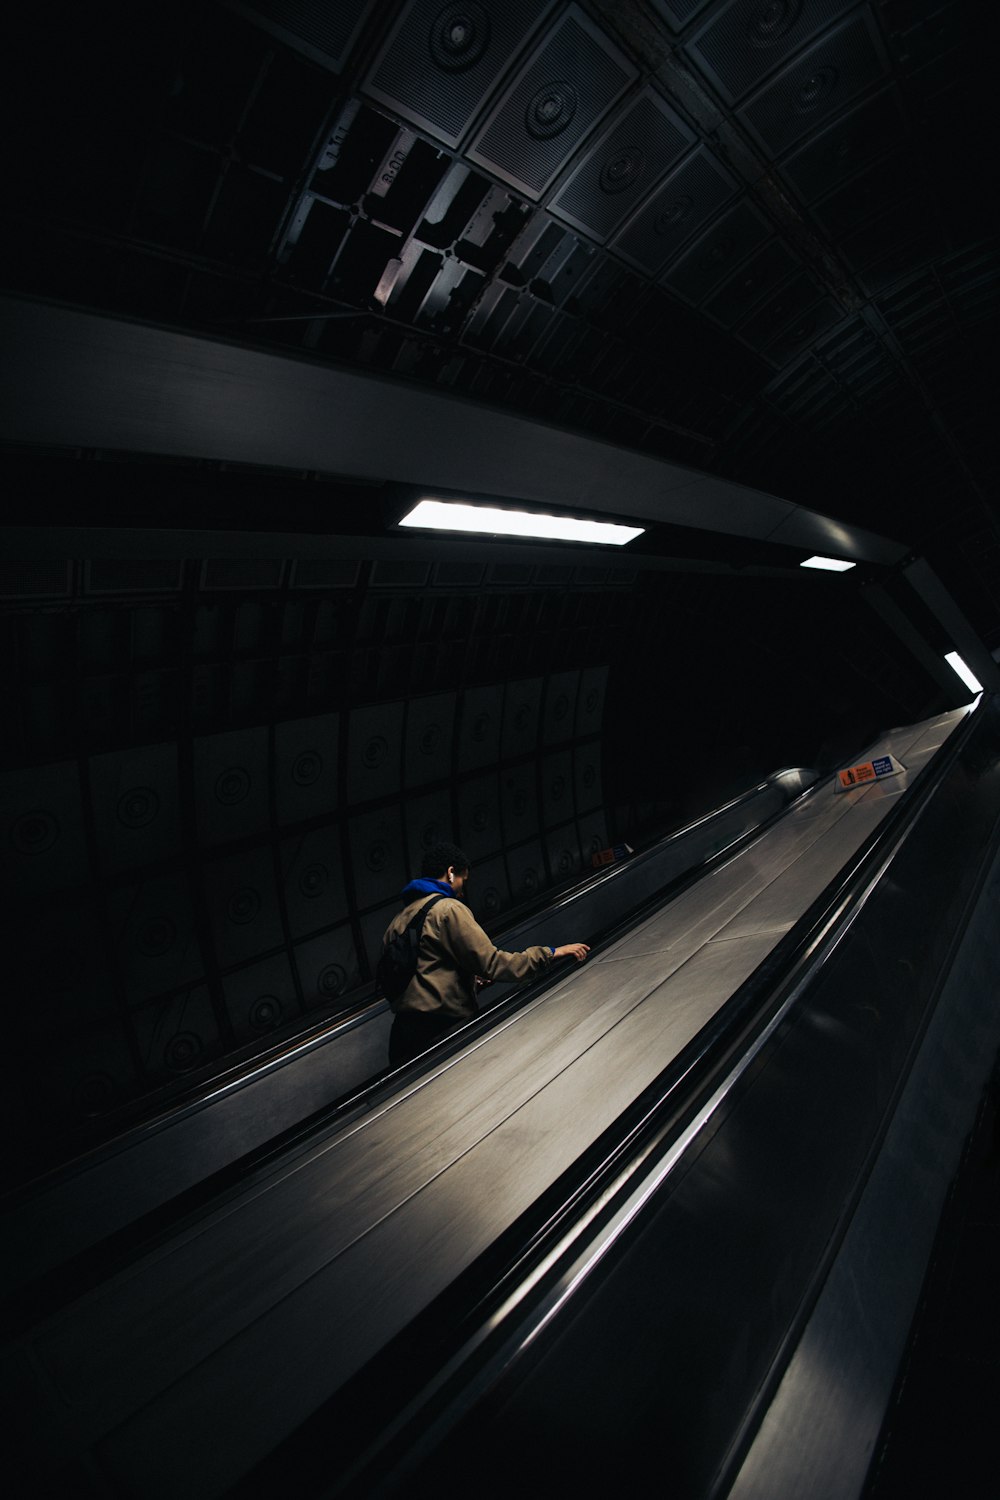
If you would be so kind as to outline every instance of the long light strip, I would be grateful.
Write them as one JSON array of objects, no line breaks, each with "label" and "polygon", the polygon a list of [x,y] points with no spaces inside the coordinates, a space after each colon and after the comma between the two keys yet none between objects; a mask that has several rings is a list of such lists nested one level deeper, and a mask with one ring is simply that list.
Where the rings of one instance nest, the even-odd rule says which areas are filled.
[{"label": "long light strip", "polygon": [[982,692],[982,685],[962,658],[955,650],[945,654],[945,659],[967,687],[974,692]]},{"label": "long light strip", "polygon": [[457,502],[447,502],[425,497],[399,522],[400,526],[460,532],[574,541],[610,545],[623,545],[643,533],[644,528],[626,526],[620,524],[523,512]]},{"label": "long light strip", "polygon": [[854,567],[854,562],[825,557],[821,555],[815,555],[800,563],[800,567],[837,572],[844,572]]}]

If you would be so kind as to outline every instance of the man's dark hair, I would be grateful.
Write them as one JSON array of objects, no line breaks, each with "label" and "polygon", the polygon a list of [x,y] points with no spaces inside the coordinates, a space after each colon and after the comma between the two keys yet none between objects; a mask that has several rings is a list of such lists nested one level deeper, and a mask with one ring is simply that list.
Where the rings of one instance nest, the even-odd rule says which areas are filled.
[{"label": "man's dark hair", "polygon": [[449,868],[453,868],[459,873],[470,869],[470,860],[463,850],[451,843],[440,842],[427,849],[422,860],[421,874],[424,878],[441,879],[446,875]]}]

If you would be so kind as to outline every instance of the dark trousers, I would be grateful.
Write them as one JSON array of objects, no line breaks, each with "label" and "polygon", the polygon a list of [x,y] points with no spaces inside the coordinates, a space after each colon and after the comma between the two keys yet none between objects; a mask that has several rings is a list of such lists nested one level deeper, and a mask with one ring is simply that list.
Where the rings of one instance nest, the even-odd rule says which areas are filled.
[{"label": "dark trousers", "polygon": [[440,1011],[432,1012],[403,1011],[395,1015],[390,1032],[389,1047],[389,1061],[391,1066],[398,1066],[419,1055],[441,1037],[462,1023],[460,1019]]}]

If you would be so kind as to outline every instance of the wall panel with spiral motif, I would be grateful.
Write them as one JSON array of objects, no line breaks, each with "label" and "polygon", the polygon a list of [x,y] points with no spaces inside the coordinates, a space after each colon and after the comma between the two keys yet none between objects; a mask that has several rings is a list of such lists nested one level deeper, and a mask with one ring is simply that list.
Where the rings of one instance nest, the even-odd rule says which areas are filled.
[{"label": "wall panel with spiral motif", "polygon": [[40,893],[80,884],[88,876],[83,811],[77,763],[71,761],[30,770],[12,771],[0,777],[0,821],[7,855],[0,865],[6,891]]},{"label": "wall panel with spiral motif", "polygon": [[237,1041],[252,1042],[265,1038],[298,1016],[299,1009],[294,980],[287,954],[282,952],[223,976],[222,987],[227,1011]]},{"label": "wall panel with spiral motif", "polygon": [[175,858],[181,851],[181,841],[176,744],[168,743],[93,756],[89,763],[90,787],[99,856],[102,867],[109,873]]},{"label": "wall panel with spiral motif", "polygon": [[494,763],[498,759],[503,710],[503,686],[492,686],[466,690],[461,699],[456,771],[462,773]]},{"label": "wall panel with spiral motif", "polygon": [[280,826],[330,814],[336,809],[338,801],[339,717],[336,713],[276,724],[274,734],[274,779],[277,822]]},{"label": "wall panel with spiral motif", "polygon": [[361,972],[352,931],[349,926],[343,926],[295,945],[294,958],[307,1010],[330,1009],[361,982]]},{"label": "wall panel with spiral motif", "polygon": [[404,780],[408,788],[422,786],[448,777],[451,772],[455,709],[455,696],[450,693],[412,699],[407,706],[405,751],[404,758]]},{"label": "wall panel with spiral motif", "polygon": [[294,939],[346,920],[348,914],[339,826],[329,825],[301,833],[285,839],[280,846],[281,879],[289,930]]},{"label": "wall panel with spiral motif", "polygon": [[[357,565],[339,592],[289,593],[302,579],[271,563],[253,588],[235,566],[179,568],[185,600],[101,598],[63,626],[46,614],[15,628],[30,700],[49,704],[46,716],[26,711],[6,727],[7,764],[0,767],[0,827],[8,852],[0,867],[14,926],[16,990],[34,997],[19,1013],[24,1087],[51,1104],[51,1119],[87,1121],[146,1096],[168,1098],[214,1073],[230,1053],[245,1057],[294,1036],[303,1027],[369,1003],[382,934],[432,844],[456,841],[473,862],[469,904],[488,930],[579,873],[603,819],[599,747],[607,670],[566,663],[580,613],[571,594],[558,607],[524,591],[524,569],[508,595],[481,581],[475,593],[435,578],[419,588],[398,570]],[[154,715],[131,711],[150,672],[172,683]],[[489,675],[500,658],[536,667],[534,674]],[[99,573],[119,591],[128,580],[126,564]],[[412,662],[411,692],[398,679],[399,652]],[[66,701],[80,705],[75,732]],[[35,1086],[45,1058],[46,1090]]]},{"label": "wall panel with spiral motif", "polygon": [[399,793],[402,768],[402,740],[404,703],[396,702],[355,710],[350,716],[348,727],[347,795],[351,806]]},{"label": "wall panel with spiral motif", "polygon": [[208,985],[197,985],[139,1007],[134,1013],[133,1020],[143,1069],[147,1074],[165,1081],[178,1078],[202,1066],[220,1051],[221,1041]]},{"label": "wall panel with spiral motif", "polygon": [[496,852],[502,844],[499,792],[497,771],[488,773],[460,782],[458,789],[458,842],[469,857],[476,861]]},{"label": "wall panel with spiral motif", "polygon": [[186,876],[180,873],[142,877],[132,884],[115,889],[110,895],[108,905],[113,946],[120,964],[126,996],[129,1002],[136,1002],[195,980],[205,973],[205,961],[197,931],[192,896]]},{"label": "wall panel with spiral motif", "polygon": [[215,844],[263,832],[269,823],[268,758],[267,730],[262,727],[196,738],[193,747],[193,768],[199,837],[207,844]]},{"label": "wall panel with spiral motif", "polygon": [[268,844],[229,857],[207,861],[203,868],[205,901],[210,921],[215,952],[220,968],[225,969],[280,946],[284,940],[277,899],[272,853]]},{"label": "wall panel with spiral motif", "polygon": [[367,813],[349,821],[352,871],[358,908],[365,908],[382,901],[387,893],[399,890],[407,877],[404,841],[398,806]]}]

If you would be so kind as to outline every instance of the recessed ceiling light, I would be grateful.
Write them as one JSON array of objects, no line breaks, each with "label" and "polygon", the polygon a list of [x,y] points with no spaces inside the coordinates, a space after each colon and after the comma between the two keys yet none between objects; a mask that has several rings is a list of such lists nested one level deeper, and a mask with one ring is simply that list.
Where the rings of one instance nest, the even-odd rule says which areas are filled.
[{"label": "recessed ceiling light", "polygon": [[398,524],[402,526],[470,533],[563,540],[606,545],[623,545],[643,533],[644,529],[613,523],[547,515],[427,498],[423,498]]},{"label": "recessed ceiling light", "polygon": [[854,562],[815,555],[800,563],[801,567],[838,572],[843,572],[855,567]]},{"label": "recessed ceiling light", "polygon": [[967,687],[974,692],[982,692],[982,686],[960,655],[955,650],[945,654],[945,659]]}]

